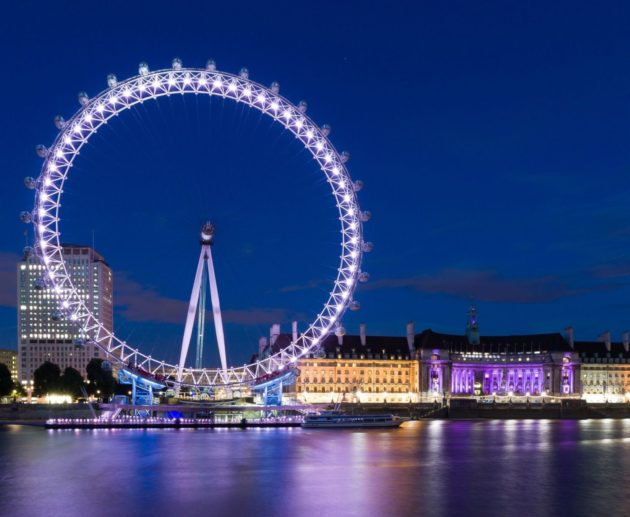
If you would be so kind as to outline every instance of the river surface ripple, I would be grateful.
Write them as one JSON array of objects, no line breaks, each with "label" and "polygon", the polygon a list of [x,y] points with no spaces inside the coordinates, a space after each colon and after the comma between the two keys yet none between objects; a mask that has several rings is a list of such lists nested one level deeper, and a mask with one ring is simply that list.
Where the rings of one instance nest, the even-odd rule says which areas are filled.
[{"label": "river surface ripple", "polygon": [[228,516],[494,516],[630,516],[630,420],[570,421],[436,421],[410,422],[395,430],[321,430],[283,429],[46,431],[39,428],[0,425],[0,515],[100,516],[151,515],[184,517],[197,515]]}]

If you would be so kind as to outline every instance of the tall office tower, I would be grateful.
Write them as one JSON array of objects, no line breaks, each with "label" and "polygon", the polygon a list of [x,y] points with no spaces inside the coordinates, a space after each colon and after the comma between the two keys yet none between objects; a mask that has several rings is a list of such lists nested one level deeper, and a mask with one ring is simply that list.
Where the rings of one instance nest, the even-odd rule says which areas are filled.
[{"label": "tall office tower", "polygon": [[[64,317],[58,312],[59,302],[54,292],[46,286],[42,280],[44,268],[32,253],[26,253],[18,265],[18,328],[19,378],[21,382],[33,379],[33,372],[46,360],[58,365],[62,371],[67,367],[73,367],[86,377],[86,367],[90,360],[104,355],[93,343],[85,342],[83,333],[75,324]],[[102,256],[88,246],[72,245],[63,245],[63,251],[65,263],[74,285],[90,310],[103,324],[108,331],[113,329],[112,273],[111,269]]]}]

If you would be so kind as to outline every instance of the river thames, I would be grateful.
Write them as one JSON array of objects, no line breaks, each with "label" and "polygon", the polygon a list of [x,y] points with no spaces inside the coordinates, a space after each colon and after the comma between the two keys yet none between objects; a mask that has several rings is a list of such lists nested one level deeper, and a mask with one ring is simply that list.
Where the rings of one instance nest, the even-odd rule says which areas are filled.
[{"label": "river thames", "polygon": [[48,431],[33,427],[0,426],[0,515],[159,515],[183,517],[188,515],[351,516],[490,516],[627,516],[630,500],[630,420],[570,421],[434,421],[410,422],[395,430],[313,430],[291,429]]}]

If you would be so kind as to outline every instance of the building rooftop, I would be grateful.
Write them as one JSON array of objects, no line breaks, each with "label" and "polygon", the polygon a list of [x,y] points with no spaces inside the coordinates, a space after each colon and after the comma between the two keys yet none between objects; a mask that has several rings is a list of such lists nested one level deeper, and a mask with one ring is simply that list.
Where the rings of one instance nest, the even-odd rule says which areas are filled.
[{"label": "building rooftop", "polygon": [[630,352],[627,353],[622,342],[612,342],[610,353],[606,348],[605,342],[601,341],[574,341],[574,350],[579,353],[582,358],[603,358],[607,357],[614,358],[623,358],[630,359]]},{"label": "building rooftop", "polygon": [[415,345],[417,349],[440,349],[447,350],[452,353],[465,352],[500,353],[506,354],[515,353],[548,352],[571,352],[572,350],[569,344],[560,333],[529,334],[521,335],[479,336],[479,344],[471,344],[466,336],[440,333],[428,329],[415,336]]},{"label": "building rooftop", "polygon": [[[406,337],[390,336],[366,336],[366,344],[362,345],[360,335],[344,335],[341,344],[339,344],[339,339],[336,335],[332,334],[325,338],[321,345],[320,354],[324,355],[328,358],[337,358],[340,354],[342,358],[358,358],[362,355],[366,358],[410,359],[411,356]],[[292,342],[292,335],[287,333],[280,333],[271,348],[271,352],[276,353],[285,348]]]}]

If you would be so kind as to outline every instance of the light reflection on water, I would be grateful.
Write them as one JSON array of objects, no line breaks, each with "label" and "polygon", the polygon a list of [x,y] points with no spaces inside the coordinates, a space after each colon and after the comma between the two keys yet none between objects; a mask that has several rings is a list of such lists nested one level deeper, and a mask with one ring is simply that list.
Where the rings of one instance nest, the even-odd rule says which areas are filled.
[{"label": "light reflection on water", "polygon": [[440,421],[412,422],[397,430],[326,430],[274,429],[45,431],[40,429],[12,426],[0,427],[0,515],[214,515],[326,516],[333,515],[381,516],[409,515],[596,516],[627,515],[630,499],[626,489],[630,484],[630,420],[593,421]]}]

